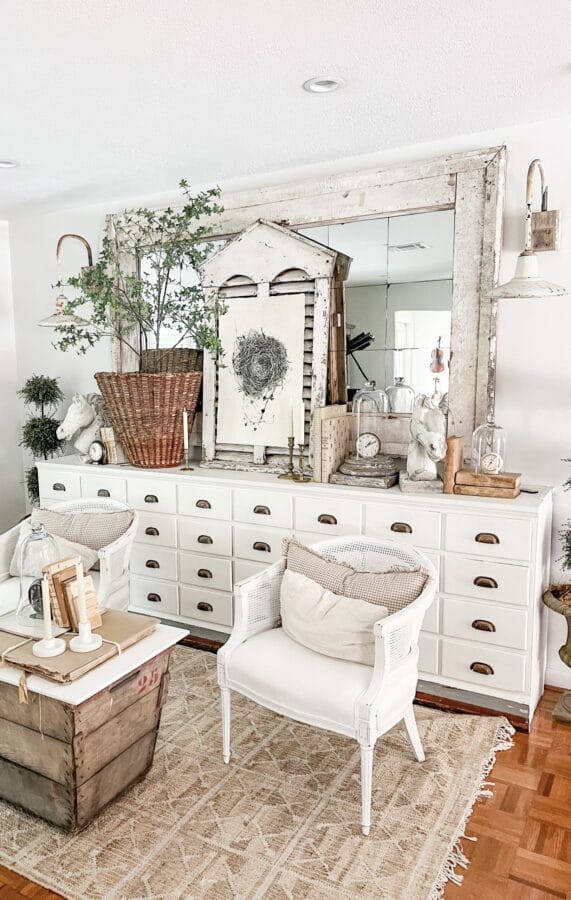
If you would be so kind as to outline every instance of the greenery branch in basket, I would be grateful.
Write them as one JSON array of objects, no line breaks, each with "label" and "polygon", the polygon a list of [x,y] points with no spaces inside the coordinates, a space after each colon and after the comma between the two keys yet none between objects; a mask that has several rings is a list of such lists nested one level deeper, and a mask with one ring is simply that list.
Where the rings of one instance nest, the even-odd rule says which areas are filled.
[{"label": "greenery branch in basket", "polygon": [[[85,268],[76,276],[69,278],[68,284],[77,290],[77,296],[66,303],[64,314],[75,314],[77,309],[90,304],[90,311],[81,310],[81,317],[90,323],[84,326],[73,324],[59,326],[56,347],[64,351],[73,348],[82,355],[103,337],[113,337],[138,356],[146,349],[163,347],[178,348],[185,340],[214,355],[221,353],[217,324],[218,316],[226,311],[218,299],[208,302],[200,283],[185,284],[184,271],[196,271],[212,252],[214,246],[208,239],[214,230],[210,220],[224,211],[219,202],[220,190],[215,188],[193,194],[186,180],[179,182],[185,200],[181,207],[156,210],[143,208],[128,210],[119,218],[112,218],[109,233],[104,237],[98,260],[94,266]],[[129,263],[135,260],[137,264],[133,272]]]}]

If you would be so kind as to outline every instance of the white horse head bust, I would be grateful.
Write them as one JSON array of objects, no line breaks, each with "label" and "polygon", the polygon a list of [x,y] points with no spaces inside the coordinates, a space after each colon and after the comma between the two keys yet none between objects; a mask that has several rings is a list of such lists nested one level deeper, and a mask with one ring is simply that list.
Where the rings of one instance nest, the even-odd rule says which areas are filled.
[{"label": "white horse head bust", "polygon": [[438,403],[425,395],[421,394],[416,398],[411,421],[411,439],[409,446],[407,461],[407,472],[412,481],[435,481],[438,477],[436,463],[444,458],[446,454],[446,417]]},{"label": "white horse head bust", "polygon": [[58,438],[62,440],[72,440],[77,450],[86,458],[91,443],[99,438],[103,417],[103,398],[98,394],[85,394],[75,393],[63,421],[59,426],[56,433]]}]

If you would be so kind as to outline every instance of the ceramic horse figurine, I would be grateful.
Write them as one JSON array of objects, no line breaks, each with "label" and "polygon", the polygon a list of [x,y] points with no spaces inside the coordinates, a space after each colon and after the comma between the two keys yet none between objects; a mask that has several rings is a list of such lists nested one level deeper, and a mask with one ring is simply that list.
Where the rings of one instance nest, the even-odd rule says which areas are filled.
[{"label": "ceramic horse figurine", "polygon": [[58,438],[62,440],[70,440],[75,436],[73,443],[75,447],[82,455],[82,461],[88,460],[88,452],[90,444],[95,440],[100,440],[100,429],[104,422],[103,398],[98,394],[94,393],[86,394],[75,393],[63,421],[59,426],[56,433]]},{"label": "ceramic horse figurine", "polygon": [[416,398],[411,421],[411,439],[409,444],[407,460],[407,471],[409,478],[413,481],[436,481],[438,476],[436,463],[444,458],[446,454],[446,420],[445,415],[439,403],[420,393]]}]

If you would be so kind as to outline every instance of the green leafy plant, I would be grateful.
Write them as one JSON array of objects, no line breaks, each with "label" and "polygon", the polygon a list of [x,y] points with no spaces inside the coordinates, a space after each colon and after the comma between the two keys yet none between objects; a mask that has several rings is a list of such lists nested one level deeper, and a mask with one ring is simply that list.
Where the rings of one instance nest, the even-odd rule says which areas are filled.
[{"label": "green leafy plant", "polygon": [[[36,408],[36,413],[25,422],[23,427],[21,444],[36,458],[48,459],[57,454],[61,448],[62,442],[57,436],[56,432],[60,423],[53,415],[55,409],[64,398],[57,379],[44,376],[32,375],[18,393],[23,399],[25,404]],[[34,466],[26,471],[26,485],[30,499],[34,502],[39,501],[39,493],[37,468]]]},{"label": "green leafy plant", "polygon": [[[161,347],[165,330],[174,335],[170,347],[176,347],[190,337],[197,348],[216,354],[221,352],[217,329],[217,317],[226,310],[217,300],[208,304],[201,284],[184,284],[183,271],[198,268],[212,252],[213,246],[207,239],[214,232],[209,220],[224,210],[218,203],[219,189],[211,189],[192,195],[188,183],[182,179],[180,185],[185,203],[178,209],[153,210],[142,208],[126,211],[120,219],[113,221],[110,233],[104,237],[99,258],[95,266],[85,268],[67,282],[79,293],[65,305],[64,313],[75,314],[78,307],[90,306],[88,313],[83,308],[79,314],[90,323],[85,326],[73,324],[61,326],[56,330],[61,336],[54,346],[62,350],[73,348],[81,355],[103,337],[112,336],[135,353],[150,346]],[[126,271],[124,259],[138,260],[137,271]],[[133,337],[138,331],[141,337],[141,348]]]},{"label": "green leafy plant", "polygon": [[[562,555],[559,560],[563,565],[563,569],[571,569],[571,520],[568,520],[560,530],[559,535],[561,543]],[[563,486],[565,490],[571,490],[571,476],[566,481]],[[564,459],[563,462],[571,463],[571,459]]]}]

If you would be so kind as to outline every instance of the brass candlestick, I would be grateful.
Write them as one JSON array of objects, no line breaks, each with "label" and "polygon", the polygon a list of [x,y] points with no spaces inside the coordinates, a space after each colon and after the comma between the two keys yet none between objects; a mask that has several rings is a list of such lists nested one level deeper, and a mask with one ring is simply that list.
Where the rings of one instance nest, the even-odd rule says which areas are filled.
[{"label": "brass candlestick", "polygon": [[306,483],[311,481],[311,477],[305,473],[305,464],[304,460],[305,444],[301,443],[298,445],[299,459],[299,466],[298,471],[294,475],[293,480],[299,483]]},{"label": "brass candlestick", "polygon": [[288,451],[289,459],[287,469],[287,471],[279,475],[278,478],[285,479],[294,480],[295,477],[293,460],[294,450],[294,437],[289,435],[288,440]]},{"label": "brass candlestick", "polygon": [[184,450],[183,464],[180,468],[181,471],[194,471],[194,468],[190,466],[189,462],[189,458],[190,454],[189,448]]}]

